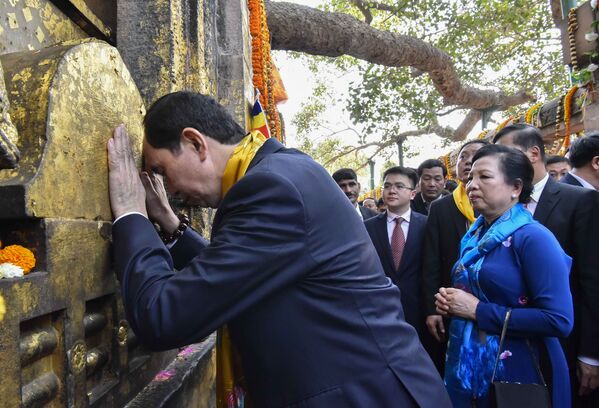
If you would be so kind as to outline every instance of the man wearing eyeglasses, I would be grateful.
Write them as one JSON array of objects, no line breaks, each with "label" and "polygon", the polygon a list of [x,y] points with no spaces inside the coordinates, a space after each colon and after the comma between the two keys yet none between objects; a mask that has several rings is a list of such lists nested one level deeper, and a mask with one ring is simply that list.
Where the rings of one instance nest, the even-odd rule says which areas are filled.
[{"label": "man wearing eyeglasses", "polygon": [[424,328],[420,297],[420,273],[422,265],[421,252],[423,244],[425,226],[427,217],[411,210],[410,204],[416,193],[415,188],[418,181],[418,175],[414,170],[398,166],[387,169],[383,177],[383,199],[387,206],[386,212],[366,221],[365,225],[378,254],[385,272],[400,289],[401,302],[405,315],[405,320],[415,328],[420,336]]}]

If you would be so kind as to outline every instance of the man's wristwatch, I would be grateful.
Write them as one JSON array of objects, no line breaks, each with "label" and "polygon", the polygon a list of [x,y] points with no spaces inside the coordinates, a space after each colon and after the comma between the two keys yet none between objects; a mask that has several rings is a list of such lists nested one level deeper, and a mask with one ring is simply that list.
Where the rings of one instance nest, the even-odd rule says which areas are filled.
[{"label": "man's wristwatch", "polygon": [[184,213],[180,213],[176,216],[179,218],[180,222],[178,226],[172,234],[167,234],[163,231],[159,231],[159,235],[165,245],[173,242],[180,238],[189,226],[190,222],[189,218]]}]

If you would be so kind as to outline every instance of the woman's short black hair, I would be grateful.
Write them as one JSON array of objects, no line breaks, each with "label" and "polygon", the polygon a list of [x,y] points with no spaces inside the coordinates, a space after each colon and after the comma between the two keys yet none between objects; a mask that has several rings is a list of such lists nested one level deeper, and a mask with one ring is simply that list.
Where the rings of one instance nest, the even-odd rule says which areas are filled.
[{"label": "woman's short black hair", "polygon": [[145,134],[147,142],[154,148],[165,148],[175,153],[179,150],[181,134],[184,129],[188,127],[192,128],[222,144],[232,145],[238,143],[246,134],[242,127],[237,123],[224,107],[211,97],[198,93],[186,91],[181,91],[164,95],[152,104],[144,119]]},{"label": "woman's short black hair", "polygon": [[499,168],[503,175],[506,183],[511,185],[522,184],[522,189],[518,201],[521,203],[527,203],[533,190],[533,182],[534,170],[530,161],[526,155],[521,151],[517,149],[501,145],[492,144],[484,146],[475,153],[472,161],[473,165],[477,160],[488,156],[497,157],[499,160]]}]

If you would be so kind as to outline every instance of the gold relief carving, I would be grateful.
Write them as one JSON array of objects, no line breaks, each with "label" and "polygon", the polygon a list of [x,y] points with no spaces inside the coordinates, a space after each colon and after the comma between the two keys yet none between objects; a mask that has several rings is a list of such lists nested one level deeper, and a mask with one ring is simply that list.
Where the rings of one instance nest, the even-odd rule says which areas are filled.
[{"label": "gold relief carving", "polygon": [[18,136],[17,131],[11,120],[9,113],[9,109],[10,107],[4,79],[4,72],[0,63],[0,169],[7,168],[12,168],[16,167],[20,157],[20,153],[17,147],[17,142]]},{"label": "gold relief carving", "polygon": [[106,144],[116,126],[125,122],[139,163],[143,133],[142,118],[145,111],[140,94],[116,48],[102,42],[88,41],[83,43],[62,45],[46,49],[38,53],[21,53],[4,56],[2,62],[7,77],[12,79],[6,85],[11,98],[11,117],[19,131],[22,158],[17,177],[0,173],[0,198],[3,183],[24,185],[24,210],[19,210],[27,216],[96,220],[112,220],[108,198]]},{"label": "gold relief carving", "polygon": [[128,337],[128,325],[126,321],[121,321],[118,328],[117,333],[117,339],[119,346],[123,347],[127,345]]},{"label": "gold relief carving", "polygon": [[85,369],[87,362],[87,358],[86,345],[81,341],[77,341],[69,352],[69,360],[71,371],[75,374],[80,374]]}]

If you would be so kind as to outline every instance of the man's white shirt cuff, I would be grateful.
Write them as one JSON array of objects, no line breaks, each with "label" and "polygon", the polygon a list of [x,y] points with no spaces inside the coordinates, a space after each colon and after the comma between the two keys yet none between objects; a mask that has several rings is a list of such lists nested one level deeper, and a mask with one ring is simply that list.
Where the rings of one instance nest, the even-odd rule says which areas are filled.
[{"label": "man's white shirt cuff", "polygon": [[599,366],[599,359],[592,358],[584,356],[578,356],[578,360],[589,365],[595,366]]},{"label": "man's white shirt cuff", "polygon": [[136,214],[140,215],[146,218],[148,218],[143,213],[137,212],[128,212],[124,214],[123,214],[116,218],[113,222],[113,224],[117,223],[119,220],[129,215]]}]

